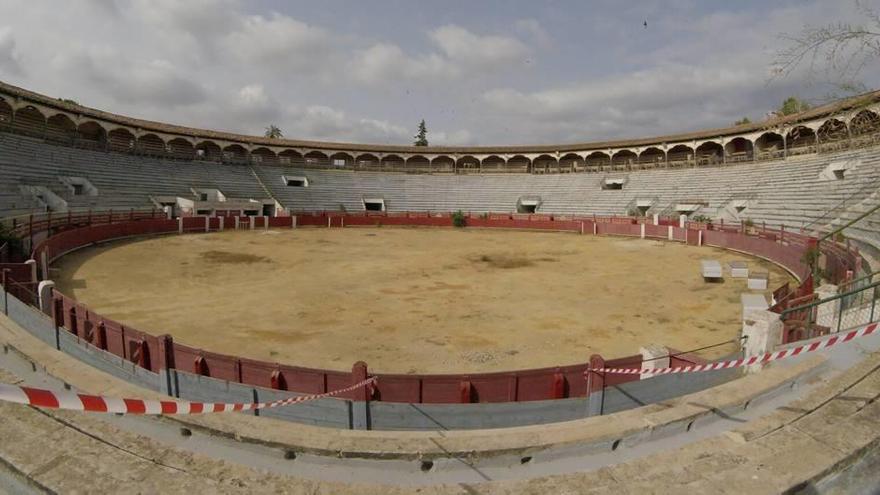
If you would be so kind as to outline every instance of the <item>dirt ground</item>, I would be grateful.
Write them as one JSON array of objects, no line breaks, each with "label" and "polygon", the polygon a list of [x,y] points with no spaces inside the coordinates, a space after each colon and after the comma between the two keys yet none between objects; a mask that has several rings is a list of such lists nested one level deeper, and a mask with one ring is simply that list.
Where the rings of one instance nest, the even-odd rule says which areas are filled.
[{"label": "dirt ground", "polygon": [[[437,229],[384,229],[307,229],[186,235],[114,243],[80,250],[58,261],[52,272],[59,288],[106,316],[152,334],[170,333],[178,342],[222,353],[303,366],[348,370],[355,361],[364,360],[376,372],[425,373],[493,371],[571,364],[586,361],[593,352],[611,358],[637,353],[642,344],[657,343],[685,350],[737,339],[741,324],[740,294],[747,291],[745,280],[726,277],[722,283],[705,283],[700,274],[700,259],[718,259],[723,265],[732,260],[747,260],[751,269],[769,271],[771,289],[792,278],[782,269],[767,262],[732,252],[649,240],[556,233]],[[733,344],[703,352],[709,359],[732,352],[738,348]]]}]

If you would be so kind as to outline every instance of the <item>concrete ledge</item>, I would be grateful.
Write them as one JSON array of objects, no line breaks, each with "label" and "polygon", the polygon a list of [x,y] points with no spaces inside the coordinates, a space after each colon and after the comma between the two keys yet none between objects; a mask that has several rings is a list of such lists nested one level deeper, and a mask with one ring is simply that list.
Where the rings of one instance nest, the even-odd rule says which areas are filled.
[{"label": "concrete ledge", "polygon": [[[787,387],[821,368],[825,360],[818,355],[787,366],[773,366],[761,373],[747,376],[710,389],[643,407],[609,415],[550,424],[487,430],[425,431],[362,431],[325,428],[242,414],[222,414],[162,418],[161,421],[172,421],[216,435],[309,453],[342,457],[416,459],[464,456],[479,457],[532,453],[552,448],[576,445],[598,451],[608,451],[621,444],[630,445],[688,430],[694,423],[710,421],[718,416],[742,409],[752,402]],[[48,373],[64,380],[75,388],[91,393],[124,397],[168,398],[158,393],[110,376],[46,345],[6,318],[0,320],[0,341],[17,350]]]}]

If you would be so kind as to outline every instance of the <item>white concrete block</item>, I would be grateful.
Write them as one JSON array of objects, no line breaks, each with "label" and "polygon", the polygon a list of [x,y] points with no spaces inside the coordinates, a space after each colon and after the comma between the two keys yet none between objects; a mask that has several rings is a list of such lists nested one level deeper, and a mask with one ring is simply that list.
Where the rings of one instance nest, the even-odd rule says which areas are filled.
[{"label": "white concrete block", "polygon": [[729,264],[730,273],[731,277],[736,278],[747,278],[749,273],[748,264],[744,261],[731,261]]},{"label": "white concrete block", "polygon": [[[761,356],[766,353],[771,352],[781,343],[783,324],[778,314],[765,310],[752,310],[744,315],[742,335],[744,339],[743,345],[744,357]],[[763,364],[756,364],[745,368],[747,373],[752,373],[762,370]]]},{"label": "white concrete block", "polygon": [[[666,368],[670,367],[670,362],[669,351],[667,347],[657,344],[649,344],[640,348],[639,352],[642,356],[642,369],[653,369]],[[652,377],[656,375],[646,374],[641,374],[640,379],[644,379]]]},{"label": "white concrete block", "polygon": [[767,290],[769,283],[769,272],[753,272],[748,275],[747,287],[751,290]]},{"label": "white concrete block", "polygon": [[719,278],[719,279],[723,277],[723,273],[721,265],[717,260],[701,260],[701,273],[704,278]]}]

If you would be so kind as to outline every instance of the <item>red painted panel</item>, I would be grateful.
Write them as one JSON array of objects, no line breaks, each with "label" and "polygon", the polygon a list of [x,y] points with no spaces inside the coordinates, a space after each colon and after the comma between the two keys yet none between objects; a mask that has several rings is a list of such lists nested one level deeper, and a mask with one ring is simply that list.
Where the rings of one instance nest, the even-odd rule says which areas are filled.
[{"label": "red painted panel", "polygon": [[281,370],[288,388],[288,390],[304,393],[322,393],[327,391],[326,383],[326,379],[324,371],[292,366],[282,365]]}]

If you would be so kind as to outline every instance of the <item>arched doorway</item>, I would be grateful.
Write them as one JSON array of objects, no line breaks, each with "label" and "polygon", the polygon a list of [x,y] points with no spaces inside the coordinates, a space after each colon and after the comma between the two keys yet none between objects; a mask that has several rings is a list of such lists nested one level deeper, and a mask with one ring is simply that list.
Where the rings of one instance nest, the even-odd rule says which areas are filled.
[{"label": "arched doorway", "polygon": [[47,119],[46,128],[46,139],[50,141],[54,141],[69,145],[75,142],[77,130],[76,124],[66,114],[56,114]]},{"label": "arched doorway", "polygon": [[780,134],[773,132],[764,132],[755,142],[755,151],[757,155],[757,159],[771,159],[783,157],[785,153],[785,140]]},{"label": "arched doorway", "polygon": [[724,149],[726,157],[724,161],[732,163],[747,161],[752,161],[754,158],[754,150],[753,143],[749,140],[742,137],[736,137],[725,144]]},{"label": "arched doorway", "polygon": [[718,142],[708,141],[699,145],[696,150],[697,166],[706,166],[717,165],[723,163],[723,147]]}]

